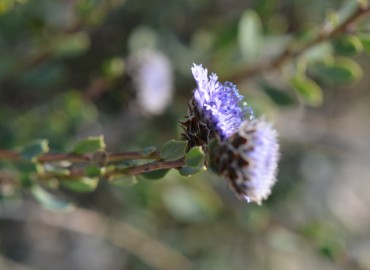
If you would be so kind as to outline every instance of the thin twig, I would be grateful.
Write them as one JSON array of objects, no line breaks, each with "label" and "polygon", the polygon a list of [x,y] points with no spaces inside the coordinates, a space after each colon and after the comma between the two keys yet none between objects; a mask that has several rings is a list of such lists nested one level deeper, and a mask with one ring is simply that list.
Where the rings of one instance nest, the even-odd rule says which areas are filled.
[{"label": "thin twig", "polygon": [[316,37],[304,44],[298,48],[293,46],[288,46],[278,55],[272,59],[268,61],[262,62],[256,65],[251,67],[247,67],[237,71],[229,76],[226,76],[225,80],[233,81],[237,82],[267,72],[274,70],[280,67],[285,63],[290,60],[299,56],[306,51],[311,48],[326,40],[330,39],[340,34],[351,30],[364,16],[369,14],[370,10],[369,5],[359,5],[352,15],[351,15],[345,20],[337,26],[331,29],[329,28],[323,28],[323,30],[318,33]]},{"label": "thin twig", "polygon": [[[93,155],[85,154],[61,153],[47,153],[37,158],[37,161],[41,163],[61,161],[66,161],[83,163],[87,163],[91,162]],[[131,151],[129,152],[107,153],[107,162],[115,162],[127,160],[137,160],[141,159],[148,160],[159,160],[160,156],[159,152],[154,152],[149,154],[145,154],[139,151]],[[0,150],[0,159],[10,160],[15,161],[21,161],[22,159],[21,154],[15,151],[7,150]]]},{"label": "thin twig", "polygon": [[159,161],[145,164],[119,170],[114,170],[106,173],[105,176],[110,176],[116,174],[138,175],[140,174],[158,170],[163,169],[180,168],[184,166],[185,164],[185,158],[181,158],[176,160],[170,161]]}]

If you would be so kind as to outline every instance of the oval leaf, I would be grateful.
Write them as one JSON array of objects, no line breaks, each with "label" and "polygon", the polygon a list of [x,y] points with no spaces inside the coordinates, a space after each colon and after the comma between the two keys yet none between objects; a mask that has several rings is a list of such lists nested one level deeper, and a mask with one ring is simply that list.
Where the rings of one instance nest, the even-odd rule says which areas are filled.
[{"label": "oval leaf", "polygon": [[94,191],[97,187],[99,179],[97,178],[80,177],[80,178],[69,179],[63,180],[61,181],[61,185],[65,188],[75,192],[84,193],[86,193]]},{"label": "oval leaf", "polygon": [[370,54],[370,34],[362,34],[358,35],[358,36],[362,44],[364,51],[368,54]]},{"label": "oval leaf", "polygon": [[292,97],[284,91],[277,88],[273,86],[269,85],[263,85],[262,87],[265,92],[271,99],[274,102],[278,105],[283,106],[287,106],[291,105],[295,103]]},{"label": "oval leaf", "polygon": [[253,10],[246,10],[242,15],[239,23],[239,27],[238,40],[240,49],[243,56],[246,61],[251,62],[255,61],[259,56],[261,51],[260,51],[262,43],[262,24],[260,19],[257,13]]},{"label": "oval leaf", "polygon": [[104,149],[106,147],[103,136],[97,136],[95,137],[89,137],[84,140],[81,141],[76,144],[73,151],[72,152],[77,154],[81,154],[92,153],[96,152],[96,151]]},{"label": "oval leaf", "polygon": [[353,56],[362,52],[363,48],[361,41],[357,36],[352,35],[350,36],[343,36],[338,38],[333,41],[334,47],[337,53],[348,56]]},{"label": "oval leaf", "polygon": [[323,96],[322,89],[313,81],[303,76],[296,76],[291,80],[291,84],[296,91],[306,104],[307,104],[311,106],[319,106],[321,105],[323,100]]},{"label": "oval leaf", "polygon": [[36,200],[44,207],[51,210],[58,211],[68,211],[73,210],[74,206],[72,203],[58,198],[53,195],[42,188],[38,185],[33,185],[31,189],[31,191]]},{"label": "oval leaf", "polygon": [[170,140],[163,144],[163,145],[160,152],[160,156],[162,159],[170,161],[171,160],[175,160],[185,156],[185,152],[187,144],[187,142],[186,141],[182,141]]},{"label": "oval leaf", "polygon": [[129,187],[134,185],[137,184],[137,180],[135,176],[121,175],[119,175],[109,176],[109,180],[111,184],[117,187]]},{"label": "oval leaf", "polygon": [[85,171],[85,175],[88,177],[97,177],[101,175],[102,173],[102,168],[98,167],[94,165],[90,165],[86,167]]},{"label": "oval leaf", "polygon": [[166,175],[169,170],[170,169],[162,169],[158,170],[146,173],[144,173],[141,175],[147,179],[153,180],[157,180],[162,178]]},{"label": "oval leaf", "polygon": [[362,76],[362,70],[360,66],[355,62],[351,59],[342,57],[338,57],[332,62],[314,65],[311,69],[313,74],[331,83],[336,84],[346,84],[353,83],[359,80]]},{"label": "oval leaf", "polygon": [[49,151],[48,140],[44,139],[39,139],[33,141],[27,145],[22,148],[20,155],[21,153],[22,158],[26,160],[30,160],[35,161],[36,158],[48,152]]},{"label": "oval leaf", "polygon": [[204,165],[204,161],[205,155],[203,149],[202,151],[202,147],[198,146],[200,147],[195,147],[191,148],[189,152],[186,154],[185,158],[185,162],[186,166],[191,167],[189,168],[199,169],[203,167]]},{"label": "oval leaf", "polygon": [[179,169],[179,171],[180,175],[185,176],[190,176],[200,171],[201,170],[201,166],[200,168],[194,168],[186,166],[185,166]]}]

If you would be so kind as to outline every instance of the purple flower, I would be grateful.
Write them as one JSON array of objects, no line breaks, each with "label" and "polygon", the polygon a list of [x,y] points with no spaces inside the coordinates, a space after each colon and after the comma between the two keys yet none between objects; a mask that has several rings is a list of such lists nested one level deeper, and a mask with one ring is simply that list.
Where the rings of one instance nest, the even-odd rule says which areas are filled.
[{"label": "purple flower", "polygon": [[261,119],[245,120],[238,131],[225,141],[221,142],[212,150],[212,156],[211,165],[216,171],[227,179],[231,188],[236,194],[239,199],[248,201],[253,201],[259,204],[271,194],[271,189],[276,181],[277,168],[279,157],[279,147],[276,130],[267,122],[262,117]]},{"label": "purple flower", "polygon": [[198,86],[194,92],[194,96],[198,109],[202,114],[206,121],[212,123],[221,139],[225,139],[238,130],[246,114],[249,114],[249,118],[253,118],[253,114],[251,110],[243,100],[243,96],[239,94],[238,90],[235,85],[230,82],[220,83],[216,74],[211,74],[208,78],[208,71],[201,66],[203,65],[196,65],[195,63],[191,69]]}]

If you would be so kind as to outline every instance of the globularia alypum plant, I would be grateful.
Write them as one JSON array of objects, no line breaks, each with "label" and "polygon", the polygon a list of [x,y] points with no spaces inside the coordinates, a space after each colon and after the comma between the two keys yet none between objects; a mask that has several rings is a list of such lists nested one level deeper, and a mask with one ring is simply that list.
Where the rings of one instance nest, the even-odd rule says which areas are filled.
[{"label": "globularia alypum plant", "polygon": [[103,137],[90,137],[76,144],[70,153],[49,153],[48,141],[44,140],[37,140],[17,151],[0,150],[0,157],[20,161],[28,161],[31,165],[23,176],[23,180],[27,182],[36,198],[49,208],[63,208],[69,205],[59,201],[51,200],[52,196],[41,186],[59,186],[76,191],[85,192],[94,190],[97,186],[99,180],[104,179],[116,185],[128,185],[134,179],[127,180],[127,176],[136,176],[141,175],[148,178],[162,178],[169,169],[176,169],[183,175],[191,175],[209,166],[215,173],[223,176],[239,199],[258,203],[267,198],[276,179],[276,173],[279,154],[278,150],[277,133],[263,118],[259,119],[255,118],[251,108],[246,105],[234,84],[227,82],[223,84],[219,82],[216,74],[208,75],[208,71],[200,65],[194,65],[191,70],[197,83],[197,87],[194,92],[194,96],[189,103],[189,112],[186,120],[180,123],[184,129],[182,141],[171,140],[165,143],[158,152],[153,146],[140,151],[117,153],[106,153]]},{"label": "globularia alypum plant", "polygon": [[[189,101],[188,115],[181,123],[183,130],[182,141],[171,140],[163,144],[159,151],[152,147],[137,151],[117,153],[107,153],[103,137],[90,137],[76,144],[69,153],[49,153],[48,140],[36,140],[16,151],[0,150],[0,160],[14,170],[2,170],[0,177],[0,198],[14,196],[16,188],[29,187],[36,199],[47,207],[55,209],[65,209],[70,207],[70,203],[61,200],[46,191],[43,187],[55,188],[61,187],[79,192],[87,192],[95,190],[99,180],[106,180],[113,184],[126,186],[132,184],[137,175],[152,179],[162,178],[171,169],[177,169],[181,175],[191,175],[205,168],[209,168],[215,173],[223,177],[239,199],[259,204],[268,197],[275,182],[279,153],[277,134],[272,125],[263,118],[257,118],[244,101],[234,84],[230,82],[220,83],[216,74],[208,75],[208,71],[200,65],[194,65],[191,69],[197,85],[193,98]],[[345,12],[341,15],[329,17],[322,26],[306,34],[304,39],[297,37],[269,60],[263,61],[237,69],[227,76],[229,81],[240,81],[270,71],[278,71],[282,66],[287,66],[283,77],[290,88],[294,90],[299,101],[309,106],[319,106],[323,99],[323,91],[316,81],[320,80],[338,84],[350,83],[360,79],[362,72],[360,66],[348,57],[362,51],[370,52],[370,38],[367,21],[363,19],[370,13],[369,3],[364,0],[353,2],[351,13]],[[252,25],[258,25],[258,16],[250,11],[246,11],[241,18],[239,27],[241,51],[247,56],[253,56],[255,52],[249,49],[257,47],[248,45],[254,40],[248,32]],[[273,87],[259,87],[278,104],[286,104],[292,101],[290,95]],[[253,34],[259,33],[255,28]]]}]

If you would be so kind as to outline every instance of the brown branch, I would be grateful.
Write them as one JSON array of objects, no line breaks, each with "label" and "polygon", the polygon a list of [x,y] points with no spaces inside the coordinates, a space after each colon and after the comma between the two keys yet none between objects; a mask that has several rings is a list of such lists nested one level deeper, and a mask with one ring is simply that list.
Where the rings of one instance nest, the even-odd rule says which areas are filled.
[{"label": "brown branch", "polygon": [[105,176],[109,176],[117,174],[138,175],[144,173],[150,172],[162,169],[180,168],[185,165],[185,158],[181,158],[176,160],[170,161],[159,161],[145,164],[123,169],[118,170],[114,170],[106,173]]},{"label": "brown branch", "polygon": [[[93,155],[89,154],[84,154],[62,153],[48,153],[41,156],[37,158],[38,162],[45,163],[47,162],[66,161],[83,163],[87,163],[91,162]],[[107,154],[107,162],[114,162],[133,159],[134,160],[142,159],[151,160],[155,159],[158,160],[161,158],[159,152],[154,152],[149,154],[145,154],[139,151],[130,151],[132,152],[108,153]],[[15,151],[7,150],[0,150],[0,159],[3,159],[15,161],[21,161],[22,159],[21,154]]]},{"label": "brown branch", "polygon": [[[115,168],[104,173],[100,176],[108,178],[115,175],[129,175],[133,176],[142,174],[163,169],[176,169],[185,166],[185,158],[181,158],[176,160],[170,161],[158,161],[130,167],[122,169],[118,168]],[[44,172],[38,174],[38,179],[42,180],[42,179],[46,180],[54,177],[65,180],[73,180],[87,175],[83,168],[73,168],[68,175],[56,175],[51,172]]]},{"label": "brown branch", "polygon": [[330,39],[342,33],[350,31],[362,18],[370,13],[369,5],[363,5],[359,4],[358,8],[345,20],[337,26],[332,29],[324,28],[318,33],[316,37],[299,47],[299,48],[288,45],[286,49],[278,55],[271,60],[262,62],[254,66],[241,69],[236,72],[225,78],[227,80],[236,82],[242,80],[267,72],[269,72],[278,68],[288,61],[301,55],[302,53],[326,40]]},{"label": "brown branch", "polygon": [[124,160],[135,159],[154,159],[159,160],[160,158],[160,153],[158,152],[157,151],[146,155],[140,152],[134,151],[130,152],[114,153],[109,153],[107,156],[108,163],[109,162],[111,162]]}]

